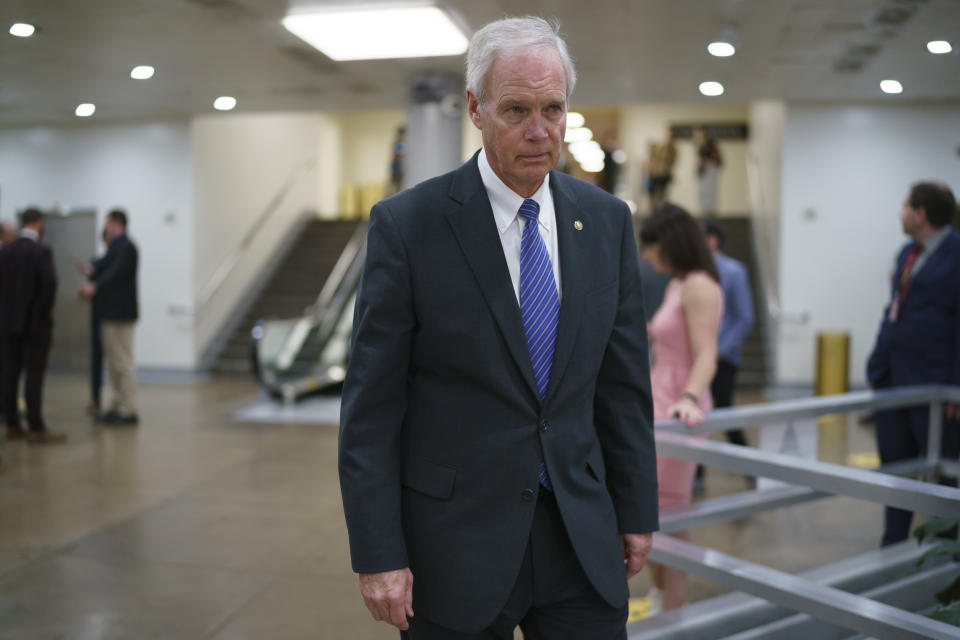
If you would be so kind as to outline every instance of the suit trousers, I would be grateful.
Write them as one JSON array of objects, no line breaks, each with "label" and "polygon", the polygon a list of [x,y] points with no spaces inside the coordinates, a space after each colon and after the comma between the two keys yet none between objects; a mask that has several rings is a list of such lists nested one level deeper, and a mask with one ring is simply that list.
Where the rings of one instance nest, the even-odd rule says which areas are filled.
[{"label": "suit trousers", "polygon": [[[927,453],[929,426],[929,407],[921,407],[880,411],[876,412],[875,417],[877,444],[881,462],[888,463],[919,457],[925,457]],[[906,540],[909,536],[913,512],[888,506],[885,510],[885,523],[881,545],[885,546]],[[960,423],[944,419],[943,428],[941,454],[944,458],[957,459],[960,452]],[[941,478],[940,485],[957,487],[957,478]],[[945,537],[956,537],[956,528]]]},{"label": "suit trousers", "polygon": [[410,631],[400,633],[403,640],[513,640],[515,627],[519,626],[526,640],[626,640],[627,607],[612,608],[595,590],[581,567],[568,536],[553,493],[541,487],[527,548],[516,583],[503,609],[489,627],[477,633],[462,633],[439,626],[420,616],[410,619]]},{"label": "suit trousers", "polygon": [[41,432],[46,428],[42,416],[42,400],[43,384],[51,342],[52,330],[48,329],[29,336],[4,336],[1,352],[4,361],[2,368],[3,378],[0,387],[4,413],[8,428],[20,428],[20,417],[18,403],[18,394],[20,375],[25,372],[24,392],[27,408],[27,423],[32,431]]},{"label": "suit trousers", "polygon": [[137,389],[136,374],[133,355],[133,342],[135,322],[109,320],[103,319],[101,323],[101,337],[109,375],[114,394],[110,409],[124,415],[137,414]]}]

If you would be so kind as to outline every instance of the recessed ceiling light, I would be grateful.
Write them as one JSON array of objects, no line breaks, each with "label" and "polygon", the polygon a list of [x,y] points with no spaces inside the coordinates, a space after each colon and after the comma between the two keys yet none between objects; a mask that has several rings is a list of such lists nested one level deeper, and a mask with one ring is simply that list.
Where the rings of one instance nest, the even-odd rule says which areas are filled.
[{"label": "recessed ceiling light", "polygon": [[237,101],[234,97],[226,96],[222,96],[217,98],[214,102],[214,108],[218,110],[225,111],[229,111],[236,107]]},{"label": "recessed ceiling light", "polygon": [[727,57],[735,55],[735,48],[731,43],[720,41],[709,43],[707,49],[710,54],[717,57]]},{"label": "recessed ceiling light", "polygon": [[946,54],[952,52],[952,47],[949,42],[941,40],[931,41],[927,43],[927,48],[930,53],[937,54]]},{"label": "recessed ceiling light", "polygon": [[585,123],[585,119],[583,115],[577,112],[568,112],[567,115],[566,126],[569,128],[575,128],[582,127]]},{"label": "recessed ceiling light", "polygon": [[35,32],[35,28],[33,25],[25,23],[16,23],[10,26],[9,33],[12,35],[19,37],[31,37]]},{"label": "recessed ceiling light", "polygon": [[889,79],[881,81],[880,86],[881,90],[885,93],[890,94],[899,94],[903,92],[903,88],[901,83],[896,80]]},{"label": "recessed ceiling light", "polygon": [[589,128],[583,127],[579,127],[575,128],[568,128],[565,135],[564,142],[570,143],[573,142],[585,142],[591,140],[593,137],[593,133]]},{"label": "recessed ceiling light", "polygon": [[722,95],[724,92],[724,88],[721,83],[713,81],[700,82],[699,90],[703,95],[712,97]]},{"label": "recessed ceiling light", "polygon": [[76,117],[88,117],[93,115],[96,109],[95,105],[91,103],[81,103],[76,107],[75,112]]},{"label": "recessed ceiling light", "polygon": [[148,79],[153,77],[155,71],[153,67],[144,65],[134,67],[131,71],[130,77],[134,79]]},{"label": "recessed ceiling light", "polygon": [[444,12],[435,7],[418,6],[402,8],[329,10],[311,13],[294,13],[284,18],[282,22],[287,29],[335,61],[461,55],[467,50],[468,40]]}]

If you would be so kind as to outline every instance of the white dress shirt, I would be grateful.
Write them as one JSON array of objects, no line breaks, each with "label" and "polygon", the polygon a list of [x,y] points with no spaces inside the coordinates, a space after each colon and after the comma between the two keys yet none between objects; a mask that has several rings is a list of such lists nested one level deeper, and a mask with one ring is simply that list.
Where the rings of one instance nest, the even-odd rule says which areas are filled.
[{"label": "white dress shirt", "polygon": [[34,229],[25,228],[20,231],[20,237],[29,239],[35,242],[39,242],[39,235]]},{"label": "white dress shirt", "polygon": [[[486,156],[485,150],[481,149],[478,158],[479,171],[492,208],[514,290],[519,304],[520,255],[522,233],[525,222],[518,213],[525,198],[517,194],[498,177],[491,167]],[[555,209],[549,185],[549,173],[540,188],[530,197],[539,204],[538,228],[550,257],[558,295],[561,295],[560,271]]]}]

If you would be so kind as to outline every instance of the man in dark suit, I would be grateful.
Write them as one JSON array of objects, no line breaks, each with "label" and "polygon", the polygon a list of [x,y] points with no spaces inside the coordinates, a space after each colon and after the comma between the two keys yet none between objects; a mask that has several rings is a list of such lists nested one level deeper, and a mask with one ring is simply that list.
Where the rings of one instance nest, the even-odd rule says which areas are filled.
[{"label": "man in dark suit", "polygon": [[[901,220],[904,232],[913,239],[903,247],[898,257],[890,298],[867,369],[868,380],[873,388],[879,389],[902,386],[929,384],[960,385],[960,234],[950,227],[956,208],[956,201],[950,189],[940,183],[922,182],[913,185],[903,205]],[[925,456],[927,451],[929,406],[876,412],[877,447],[883,463]],[[941,455],[956,460],[960,452],[960,406],[948,405],[944,411]],[[884,546],[907,539],[913,514],[909,511],[888,507],[885,513],[885,527],[882,540]],[[956,479],[943,477],[940,484],[956,487]]]},{"label": "man in dark suit", "polygon": [[138,250],[127,234],[128,218],[123,210],[113,210],[108,213],[104,229],[108,244],[107,252],[98,262],[89,279],[80,289],[80,297],[94,301],[100,318],[102,343],[113,392],[112,405],[100,416],[104,424],[132,426],[138,423],[136,374],[133,351],[134,328],[138,317],[138,299],[137,284]]},{"label": "man in dark suit", "polygon": [[628,206],[601,190],[556,171],[575,74],[563,40],[539,17],[494,22],[475,33],[467,56],[468,115],[482,133],[483,149],[458,170],[423,183],[377,204],[371,212],[366,266],[357,299],[350,365],[343,391],[339,468],[354,571],[360,574],[360,590],[374,618],[394,624],[410,638],[511,638],[518,624],[527,638],[625,638],[629,577],[641,569],[658,524],[655,456],[646,337],[636,245]]},{"label": "man in dark suit", "polygon": [[[7,424],[7,439],[26,438],[29,442],[37,444],[52,444],[66,441],[66,435],[48,430],[42,417],[42,395],[44,378],[52,336],[53,322],[52,314],[57,283],[51,249],[40,242],[45,226],[44,216],[38,209],[30,208],[21,213],[21,237],[0,249],[0,336],[3,358],[2,400]],[[17,399],[20,376],[24,371],[28,432],[21,428]]]},{"label": "man in dark suit", "polygon": [[[18,236],[18,231],[16,225],[9,221],[4,220],[0,222],[0,249],[16,240]],[[3,369],[2,340],[0,340],[0,389],[2,389]],[[6,423],[4,410],[2,399],[0,399],[0,420]],[[2,398],[2,392],[0,392],[0,398]]]}]

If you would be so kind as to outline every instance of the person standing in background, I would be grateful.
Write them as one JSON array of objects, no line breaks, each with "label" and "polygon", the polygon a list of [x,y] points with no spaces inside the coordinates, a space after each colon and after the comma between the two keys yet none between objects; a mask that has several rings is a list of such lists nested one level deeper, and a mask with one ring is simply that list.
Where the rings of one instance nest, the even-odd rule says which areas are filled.
[{"label": "person standing in background", "polygon": [[[0,338],[2,342],[3,364],[2,399],[7,425],[6,431],[7,439],[24,439],[33,444],[55,444],[66,441],[66,435],[48,430],[42,416],[43,385],[53,331],[53,311],[57,282],[52,252],[41,240],[45,229],[44,215],[33,207],[22,212],[20,238],[0,248]],[[21,373],[25,373],[25,393],[28,431],[21,429],[17,398]]]},{"label": "person standing in background", "polygon": [[[689,427],[700,424],[712,407],[712,400],[707,392],[716,370],[717,358],[717,338],[723,306],[723,298],[716,267],[699,224],[683,209],[674,205],[666,205],[655,212],[643,225],[640,236],[643,255],[658,271],[670,273],[672,277],[659,309],[650,321],[649,334],[652,347],[651,381],[655,418],[677,418]],[[690,504],[696,463],[657,455],[657,469],[659,506],[661,510]],[[650,594],[651,614],[674,609],[683,605],[686,598],[686,573],[651,562],[651,570],[654,586]],[[670,534],[685,540],[686,532]],[[707,433],[697,435],[706,439]]]},{"label": "person standing in background", "polygon": [[[703,224],[707,242],[716,263],[723,293],[724,312],[719,331],[717,369],[711,385],[711,392],[714,408],[732,407],[737,371],[742,359],[742,346],[754,323],[753,301],[747,269],[743,263],[724,254],[725,233],[723,227],[714,220],[707,220]],[[746,439],[742,429],[726,430],[727,440],[734,445],[746,446]],[[699,464],[695,481],[695,491],[702,491],[704,468]]]},{"label": "person standing in background", "polygon": [[403,189],[403,185],[405,174],[405,159],[407,151],[406,130],[406,126],[399,126],[396,132],[396,136],[393,144],[390,168],[390,194],[394,194]]},{"label": "person standing in background", "polygon": [[[15,224],[9,221],[4,220],[0,222],[0,249],[16,240],[18,236],[17,228]],[[2,340],[0,340],[0,382],[3,378],[2,368],[3,364],[2,345]],[[0,400],[0,419],[6,423],[4,416],[5,414],[2,400]]]},{"label": "person standing in background", "polygon": [[[101,394],[103,378],[103,346],[101,336],[101,324],[98,300],[94,297],[90,302],[90,330],[91,344],[90,367],[90,383],[91,399],[86,409],[87,413],[94,418],[98,418],[101,410]],[[102,262],[103,256],[94,256],[88,261],[77,264],[79,270],[89,279],[95,278],[98,265]],[[101,234],[101,240],[105,246],[109,246],[109,239],[105,228]]]},{"label": "person standing in background", "polygon": [[81,298],[93,301],[97,306],[101,323],[101,337],[113,391],[113,398],[109,409],[99,417],[107,425],[134,425],[138,423],[136,371],[133,350],[134,327],[138,317],[137,271],[138,267],[138,250],[127,234],[128,219],[125,212],[119,209],[108,212],[104,230],[109,247],[89,279],[80,289]]},{"label": "person standing in background", "polygon": [[677,157],[673,130],[668,126],[665,141],[660,144],[652,144],[650,150],[650,156],[647,163],[649,208],[653,211],[667,200],[667,190],[673,176],[673,168]]},{"label": "person standing in background", "polygon": [[[911,239],[900,251],[890,292],[890,301],[884,312],[876,342],[867,364],[867,377],[872,389],[884,389],[902,386],[935,384],[960,385],[960,234],[950,226],[958,203],[947,185],[933,182],[920,182],[912,186],[902,206],[900,217],[903,230]],[[929,406],[879,411],[875,413],[877,446],[882,464],[926,456],[929,436]],[[946,404],[944,410],[940,456],[955,461],[960,455],[960,405]],[[887,506],[881,545],[886,546],[908,539],[913,515],[911,511]],[[942,475],[939,484],[955,487],[958,479]],[[955,527],[946,535],[956,537]]]},{"label": "person standing in background", "polygon": [[693,131],[693,140],[697,150],[697,179],[701,211],[701,215],[711,215],[717,212],[717,194],[718,174],[723,162],[719,147],[715,139],[707,135],[705,128],[699,127]]}]

